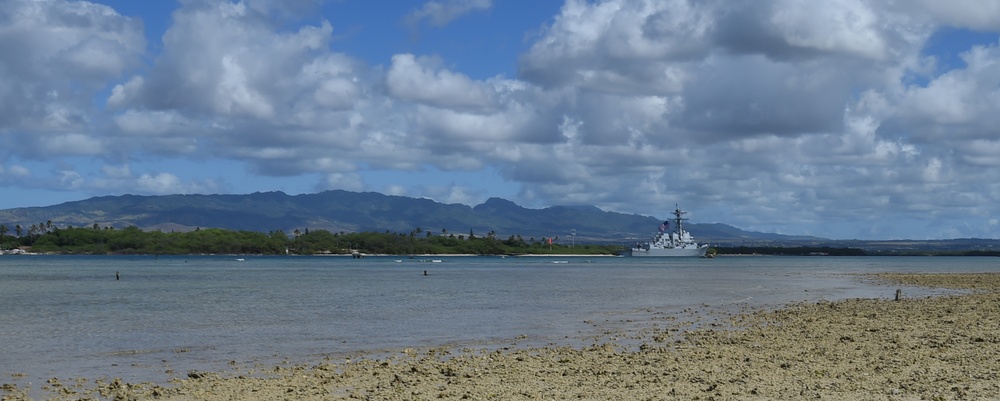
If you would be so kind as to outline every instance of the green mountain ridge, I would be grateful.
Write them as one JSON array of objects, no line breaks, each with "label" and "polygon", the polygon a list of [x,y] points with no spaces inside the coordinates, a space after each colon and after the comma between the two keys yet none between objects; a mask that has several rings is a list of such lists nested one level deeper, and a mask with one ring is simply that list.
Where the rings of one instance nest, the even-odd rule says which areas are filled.
[{"label": "green mountain ridge", "polygon": [[[594,206],[554,206],[541,209],[528,209],[502,198],[492,198],[474,207],[461,204],[444,204],[427,199],[388,195],[379,193],[332,190],[313,194],[290,195],[280,192],[264,192],[230,195],[168,195],[152,196],[130,195],[97,197],[50,206],[0,210],[0,224],[6,225],[12,234],[18,224],[26,233],[29,227],[51,224],[60,227],[88,227],[93,226],[123,228],[134,226],[144,230],[189,231],[199,228],[216,228],[262,232],[324,229],[333,232],[408,232],[418,229],[438,233],[486,235],[491,232],[500,238],[519,235],[525,238],[557,237],[565,241],[629,243],[648,240],[662,221],[655,217],[604,211]],[[701,242],[822,241],[821,238],[750,232],[720,223],[702,224],[688,222],[685,227]]]}]

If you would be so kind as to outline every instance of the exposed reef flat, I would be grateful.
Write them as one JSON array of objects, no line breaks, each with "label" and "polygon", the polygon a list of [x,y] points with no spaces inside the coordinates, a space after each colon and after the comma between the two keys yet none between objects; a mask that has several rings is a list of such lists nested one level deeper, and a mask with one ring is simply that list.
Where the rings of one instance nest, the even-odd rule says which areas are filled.
[{"label": "exposed reef flat", "polygon": [[[631,333],[619,333],[631,343],[627,346],[608,339],[586,347],[549,346],[524,348],[403,350],[390,356],[317,361],[313,363],[250,368],[234,366],[230,372],[186,372],[170,383],[125,383],[116,379],[93,381],[52,379],[41,385],[47,399],[66,400],[93,398],[132,400],[329,400],[333,399],[442,400],[643,400],[648,399],[715,400],[780,399],[901,400],[1000,399],[1000,274],[881,274],[870,277],[887,283],[970,290],[965,294],[897,300],[863,299],[790,305],[778,310],[744,310],[716,318],[717,323],[691,324],[690,316],[660,321]],[[27,400],[31,389],[5,383],[3,400]]]}]

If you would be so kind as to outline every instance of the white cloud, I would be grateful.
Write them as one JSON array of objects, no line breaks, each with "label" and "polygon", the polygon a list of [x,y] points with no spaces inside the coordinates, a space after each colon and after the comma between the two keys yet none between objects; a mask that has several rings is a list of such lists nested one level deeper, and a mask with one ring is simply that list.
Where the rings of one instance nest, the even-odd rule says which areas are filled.
[{"label": "white cloud", "polygon": [[967,68],[952,70],[932,80],[925,86],[912,86],[907,88],[897,103],[899,116],[912,124],[911,129],[924,140],[943,139],[953,139],[957,137],[966,137],[974,139],[991,138],[995,136],[995,128],[1000,121],[1000,57],[1000,47],[995,44],[988,47],[977,46],[962,55],[967,64]]},{"label": "white cloud", "polygon": [[942,161],[936,158],[931,158],[927,163],[924,169],[923,174],[923,178],[925,182],[933,183],[942,181],[944,179],[942,169],[943,168]]},{"label": "white cloud", "polygon": [[318,188],[319,190],[338,189],[352,191],[363,191],[367,189],[360,175],[353,173],[332,173],[326,175],[323,184]]},{"label": "white cloud", "polygon": [[400,185],[389,185],[381,192],[387,195],[398,196],[407,196],[407,190],[404,186]]},{"label": "white cloud", "polygon": [[179,178],[170,173],[148,174],[149,173],[140,175],[136,181],[139,191],[144,193],[163,194],[179,193],[183,194],[188,192],[181,183]]},{"label": "white cloud", "polygon": [[72,190],[84,188],[85,182],[82,176],[78,172],[70,170],[64,170],[57,173],[60,177],[59,182],[62,187]]},{"label": "white cloud", "polygon": [[356,81],[338,77],[326,80],[320,82],[314,94],[314,99],[318,105],[331,108],[351,108],[361,96],[360,89]]},{"label": "white cloud", "polygon": [[325,22],[318,26],[305,26],[295,32],[278,33],[263,19],[240,3],[221,2],[182,8],[174,14],[174,25],[164,36],[164,53],[142,86],[142,104],[152,109],[173,108],[225,117],[265,119],[275,117],[276,107],[285,101],[283,92],[296,82],[291,78],[300,73],[303,64],[312,60],[312,55],[328,43],[332,27]]},{"label": "white cloud", "polygon": [[390,94],[405,101],[421,103],[447,108],[470,109],[476,110],[489,108],[492,104],[490,92],[487,86],[482,83],[478,83],[463,75],[437,68],[436,62],[426,59],[420,59],[410,54],[393,55],[391,68],[387,72],[386,80]]},{"label": "white cloud", "polygon": [[9,24],[0,33],[0,42],[4,43],[5,50],[17,52],[19,57],[5,59],[4,65],[38,77],[46,76],[85,80],[110,78],[122,73],[129,66],[138,61],[136,57],[144,50],[145,42],[139,21],[119,15],[110,7],[83,1],[79,2],[8,0],[0,13]]},{"label": "white cloud", "polygon": [[[181,115],[175,111],[171,110],[161,111],[143,111],[131,109],[113,118],[115,123],[122,132],[127,135],[160,136],[168,134],[181,135],[185,135],[184,127],[190,125],[188,121]],[[187,132],[188,135],[196,133],[194,132]]]},{"label": "white cloud", "polygon": [[983,139],[958,143],[954,151],[960,155],[962,161],[969,164],[973,168],[991,168],[1000,167],[1000,139]]},{"label": "white cloud", "polygon": [[114,165],[110,164],[104,164],[95,172],[72,169],[61,170],[57,173],[59,189],[66,190],[76,190],[92,194],[104,194],[111,193],[153,195],[207,193],[219,193],[223,187],[215,179],[208,179],[184,180],[174,174],[166,172],[148,172],[137,175],[133,173],[129,164]]},{"label": "white cloud", "polygon": [[4,55],[0,61],[0,69],[4,76],[0,91],[0,130],[64,130],[84,127],[88,119],[90,99],[109,81],[116,78],[138,63],[140,55],[146,50],[140,21],[118,15],[112,8],[83,1],[73,2],[53,1],[8,0],[0,9],[0,52]]},{"label": "white cloud", "polygon": [[70,133],[50,136],[39,142],[41,150],[48,156],[57,155],[68,155],[75,156],[79,155],[94,156],[100,155],[105,153],[106,147],[102,141],[88,135],[76,133]]},{"label": "white cloud", "polygon": [[29,169],[23,166],[19,165],[12,165],[6,166],[0,165],[0,176],[2,176],[14,179],[22,179],[30,177],[31,173]]},{"label": "white cloud", "polygon": [[[184,1],[172,15],[156,54],[146,55],[139,22],[87,2],[11,0],[0,12],[14,22],[0,30],[0,67],[6,78],[0,85],[0,151],[5,185],[40,186],[96,192],[191,193],[224,188],[203,162],[226,161],[243,167],[258,179],[314,180],[317,189],[366,190],[369,171],[466,173],[488,171],[520,191],[518,202],[537,205],[587,203],[618,211],[663,215],[663,204],[690,204],[701,221],[718,220],[748,229],[792,232],[809,223],[818,236],[887,214],[900,219],[928,219],[927,210],[959,208],[962,216],[989,216],[1000,199],[1000,189],[982,184],[1000,181],[996,127],[1000,125],[1000,44],[995,42],[964,50],[961,65],[940,76],[922,51],[933,32],[946,26],[996,31],[997,1],[919,2],[911,4],[841,0],[817,3],[787,0],[737,1],[570,0],[532,36],[519,60],[519,75],[478,80],[460,70],[462,63],[424,42],[400,39],[397,53],[359,54],[341,53],[366,38],[368,26],[341,28],[311,13],[320,9],[313,1]],[[439,26],[444,37],[468,34],[454,19],[477,12],[476,18],[506,13],[490,1],[429,1],[416,10],[395,8],[397,18]],[[429,187],[403,178],[379,186],[392,193],[418,193],[444,202],[475,203],[491,195],[489,184],[476,182]],[[855,233],[904,236],[889,224],[875,222],[850,228]],[[18,175],[17,163],[48,162],[49,178]],[[90,169],[74,166],[82,159],[92,160]]]},{"label": "white cloud", "polygon": [[779,0],[772,6],[774,10],[769,22],[783,39],[791,46],[815,50],[821,52],[841,52],[879,60],[883,59],[889,55],[879,27],[880,23],[879,18],[866,2],[859,0],[843,0],[815,3],[796,0]]},{"label": "white cloud", "polygon": [[448,183],[440,185],[424,185],[413,188],[408,191],[409,195],[403,194],[399,194],[414,197],[424,197],[439,202],[447,204],[453,204],[476,205],[485,201],[491,195],[486,191],[453,182]]},{"label": "white cloud", "polygon": [[554,23],[520,60],[521,74],[533,82],[546,86],[577,86],[598,91],[617,93],[673,93],[682,88],[687,78],[685,60],[704,56],[711,49],[706,46],[709,34],[713,28],[710,7],[696,6],[684,0],[674,0],[665,2],[645,1],[604,1],[591,4],[581,0],[568,0]]},{"label": "white cloud", "polygon": [[110,178],[117,179],[123,179],[133,177],[128,164],[123,165],[119,166],[106,165],[102,166],[101,170],[103,174]]},{"label": "white cloud", "polygon": [[116,85],[112,90],[111,96],[107,99],[107,104],[112,107],[117,107],[126,106],[135,99],[136,94],[140,92],[145,82],[142,76],[135,76],[126,83]]},{"label": "white cloud", "polygon": [[443,197],[440,201],[444,203],[453,204],[465,204],[472,205],[477,204],[483,201],[481,195],[474,194],[470,194],[468,189],[460,186],[452,186],[447,196]]},{"label": "white cloud", "polygon": [[426,2],[421,8],[410,13],[405,19],[411,24],[415,24],[425,20],[432,25],[440,27],[446,25],[451,21],[465,14],[475,11],[489,9],[492,4],[492,0],[432,0]]},{"label": "white cloud", "polygon": [[132,180],[134,184],[134,190],[143,194],[154,194],[158,195],[173,194],[212,193],[219,186],[212,180],[206,180],[198,182],[184,182],[178,177],[170,173],[144,173]]},{"label": "white cloud", "polygon": [[995,31],[1000,30],[1000,1],[994,0],[951,0],[947,1],[927,0],[919,0],[918,3],[925,8],[937,20],[946,25],[963,28],[967,28],[979,30],[990,30]]},{"label": "white cloud", "polygon": [[[591,3],[571,2],[521,62],[527,78],[544,86],[570,86],[608,92],[640,82],[666,99],[657,113],[652,107],[646,120],[617,118],[634,109],[618,98],[613,104],[581,92],[575,105],[590,97],[600,106],[597,113],[572,112],[579,120],[577,131],[556,154],[560,174],[532,174],[547,183],[545,189],[531,188],[530,193],[566,197],[567,190],[590,195],[588,201],[622,205],[624,197],[601,194],[619,193],[650,201],[654,198],[623,186],[616,188],[616,180],[601,180],[603,187],[552,185],[560,181],[585,182],[601,172],[596,156],[634,154],[633,159],[618,159],[618,171],[638,172],[646,168],[666,174],[651,173],[643,187],[667,198],[698,199],[711,197],[696,179],[683,177],[696,170],[716,188],[729,188],[725,197],[712,200],[731,206],[764,200],[802,205],[802,210],[786,210],[798,220],[819,219],[809,216],[820,210],[838,210],[835,201],[860,205],[859,199],[888,199],[884,188],[919,193],[927,190],[925,183],[967,179],[952,168],[954,143],[939,148],[927,140],[912,144],[914,129],[937,137],[947,124],[929,119],[981,120],[986,127],[995,121],[992,74],[982,72],[982,48],[966,56],[971,76],[959,82],[933,79],[926,94],[916,87],[902,98],[897,95],[912,72],[925,73],[918,54],[935,27],[907,14],[896,14],[872,4],[853,1],[823,3],[827,11],[815,12],[815,5],[792,2],[753,2],[753,10],[732,2],[701,2],[685,21],[710,21],[696,25],[708,28],[686,38],[701,50],[684,52],[685,57],[637,51],[620,40],[617,53],[601,46],[612,38],[628,37],[628,26],[642,26],[640,13],[632,13],[631,23],[611,24],[637,4],[612,1]],[[625,53],[680,76],[679,84],[657,86],[657,81],[637,79],[629,63],[614,63]],[[589,135],[620,138],[632,146],[618,153],[613,146],[603,146],[599,154],[572,142]],[[989,136],[988,130],[973,129],[949,135]],[[755,182],[753,189],[739,190],[732,182]],[[872,205],[869,213],[889,207],[884,201]],[[929,93],[938,85],[949,92],[945,96]],[[518,160],[523,170],[539,169],[531,163]],[[650,93],[628,89],[626,97]],[[659,163],[640,155],[660,154]],[[903,121],[920,121],[921,127],[904,125]],[[813,198],[795,202],[800,192]],[[617,83],[603,77],[626,77]],[[981,156],[968,158],[982,163]],[[844,108],[857,107],[845,115]]]}]

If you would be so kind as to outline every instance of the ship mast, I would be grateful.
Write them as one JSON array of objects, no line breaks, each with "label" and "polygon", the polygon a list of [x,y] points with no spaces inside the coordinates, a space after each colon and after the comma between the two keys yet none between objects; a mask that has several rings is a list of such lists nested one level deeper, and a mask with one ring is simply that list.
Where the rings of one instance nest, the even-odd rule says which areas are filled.
[{"label": "ship mast", "polygon": [[675,222],[676,230],[679,234],[683,232],[682,223],[683,220],[687,220],[684,218],[682,218],[682,215],[688,213],[681,210],[677,204],[675,204],[675,210],[673,213],[675,217]]}]

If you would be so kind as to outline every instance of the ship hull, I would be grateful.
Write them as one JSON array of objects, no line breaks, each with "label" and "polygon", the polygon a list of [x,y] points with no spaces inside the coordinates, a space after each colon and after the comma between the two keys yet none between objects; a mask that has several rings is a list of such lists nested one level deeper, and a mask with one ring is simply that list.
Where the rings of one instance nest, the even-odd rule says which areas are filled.
[{"label": "ship hull", "polygon": [[666,231],[670,227],[671,221],[664,221],[659,227],[658,233],[648,242],[644,244],[637,244],[622,253],[636,257],[705,257],[708,247],[707,245],[698,245],[690,234],[682,228],[685,219],[681,216],[686,213],[676,206],[673,215],[673,231]]},{"label": "ship hull", "polygon": [[636,257],[704,257],[708,249],[707,245],[695,248],[655,248],[647,250],[645,249],[631,249],[631,256]]}]

